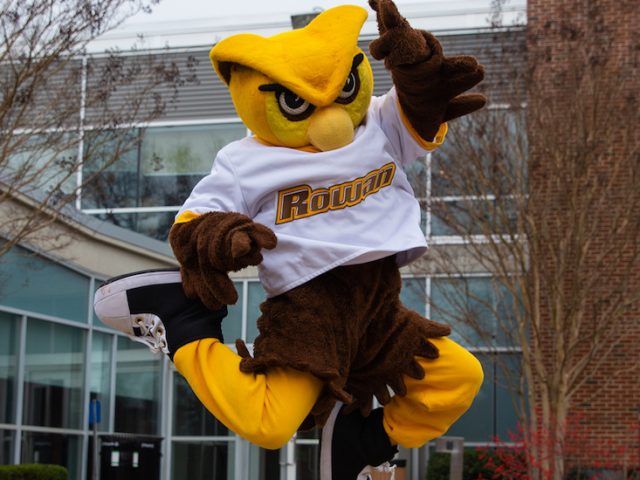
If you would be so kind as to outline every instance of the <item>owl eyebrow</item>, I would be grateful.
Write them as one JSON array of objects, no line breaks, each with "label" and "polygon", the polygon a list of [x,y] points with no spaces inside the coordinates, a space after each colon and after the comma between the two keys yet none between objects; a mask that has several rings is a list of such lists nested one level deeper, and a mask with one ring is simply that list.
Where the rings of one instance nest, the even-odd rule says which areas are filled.
[{"label": "owl eyebrow", "polygon": [[355,54],[352,65],[352,70],[356,69],[362,62],[364,58],[364,56],[362,53],[358,53],[356,56]]},{"label": "owl eyebrow", "polygon": [[281,85],[276,83],[272,83],[274,84],[264,84],[259,86],[258,89],[261,91],[272,91],[279,92],[286,91],[287,89]]}]

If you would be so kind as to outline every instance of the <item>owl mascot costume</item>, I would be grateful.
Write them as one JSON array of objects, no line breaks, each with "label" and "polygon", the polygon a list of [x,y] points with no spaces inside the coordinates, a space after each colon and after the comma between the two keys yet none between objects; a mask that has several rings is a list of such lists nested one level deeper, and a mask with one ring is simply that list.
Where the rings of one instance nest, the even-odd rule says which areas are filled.
[{"label": "owl mascot costume", "polygon": [[[389,461],[400,447],[418,447],[443,433],[468,409],[482,382],[482,370],[475,357],[446,337],[450,330],[403,306],[399,299],[401,284],[399,268],[422,256],[427,246],[420,225],[420,210],[403,168],[444,142],[448,121],[480,109],[486,101],[481,94],[463,94],[483,79],[483,69],[472,56],[445,57],[435,36],[412,28],[390,0],[370,0],[376,13],[380,35],[369,47],[372,57],[383,60],[393,79],[393,87],[385,96],[373,97],[372,67],[356,42],[368,12],[359,6],[341,6],[324,11],[305,27],[266,38],[251,34],[234,35],[216,44],[209,54],[216,72],[229,89],[237,113],[253,135],[221,148],[210,172],[196,186],[178,214],[168,237],[181,270],[139,272],[112,279],[96,292],[95,311],[104,322],[168,355],[205,407],[231,431],[265,449],[280,449],[300,428],[321,427],[321,480],[355,480],[364,467]],[[238,340],[235,351],[224,344],[220,324],[238,295],[227,273],[256,264],[268,299],[262,304],[253,354]],[[372,410],[374,397],[381,406]]]}]

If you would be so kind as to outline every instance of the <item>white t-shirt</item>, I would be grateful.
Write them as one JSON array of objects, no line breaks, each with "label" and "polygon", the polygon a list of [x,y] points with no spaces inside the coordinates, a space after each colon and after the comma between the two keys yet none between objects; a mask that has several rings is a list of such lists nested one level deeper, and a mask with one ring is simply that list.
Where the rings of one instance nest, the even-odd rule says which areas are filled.
[{"label": "white t-shirt", "polygon": [[427,246],[420,224],[420,208],[402,167],[427,152],[414,139],[401,120],[395,91],[391,90],[386,96],[373,98],[364,122],[357,128],[352,143],[337,150],[313,153],[285,147],[267,146],[252,137],[233,142],[219,151],[210,174],[197,184],[178,215],[186,211],[202,214],[212,211],[239,212],[272,229],[278,238],[276,249],[262,251],[264,259],[259,268],[260,279],[269,298],[283,293],[337,266],[364,263],[396,254],[399,266],[406,265],[423,254]]}]

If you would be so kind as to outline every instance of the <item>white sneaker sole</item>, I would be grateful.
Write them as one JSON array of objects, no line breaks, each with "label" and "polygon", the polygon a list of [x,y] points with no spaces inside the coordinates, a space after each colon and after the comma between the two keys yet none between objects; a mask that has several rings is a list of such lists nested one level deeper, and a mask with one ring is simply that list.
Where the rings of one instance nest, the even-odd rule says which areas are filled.
[{"label": "white sneaker sole", "polygon": [[[332,444],[333,432],[336,419],[344,403],[337,401],[326,422],[322,429],[320,457],[320,476],[319,480],[343,480],[341,479],[332,479]],[[372,467],[366,466],[354,480],[371,480],[371,474]],[[388,479],[392,480],[396,477],[393,475]]]},{"label": "white sneaker sole", "polygon": [[332,454],[331,450],[334,426],[335,424],[336,418],[344,403],[337,401],[327,420],[322,428],[320,458],[320,480],[332,480]]},{"label": "white sneaker sole", "polygon": [[[124,277],[104,285],[97,290],[94,296],[94,309],[99,319],[104,323],[130,336],[135,336],[133,329],[134,322],[127,299],[127,291],[133,289],[146,286],[181,282],[180,272],[176,270],[165,270],[161,271],[151,271]],[[135,312],[141,314],[148,312]]]}]

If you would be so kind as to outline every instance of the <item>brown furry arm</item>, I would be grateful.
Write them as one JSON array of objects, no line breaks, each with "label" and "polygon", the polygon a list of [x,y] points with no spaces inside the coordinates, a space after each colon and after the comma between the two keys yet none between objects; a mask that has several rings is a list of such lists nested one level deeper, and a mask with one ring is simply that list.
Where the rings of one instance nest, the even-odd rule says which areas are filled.
[{"label": "brown furry arm", "polygon": [[262,262],[261,248],[271,249],[275,247],[277,242],[275,235],[270,229],[241,214],[232,212],[211,212],[202,215],[188,222],[174,224],[169,235],[169,241],[176,257],[180,263],[184,289],[187,296],[200,299],[207,307],[216,310],[224,305],[233,304],[237,301],[237,293],[227,273],[239,270],[249,265],[256,265]]},{"label": "brown furry arm", "polygon": [[390,0],[369,0],[369,4],[376,11],[380,37],[370,43],[370,51],[373,57],[379,60],[384,59],[386,68],[390,70],[402,110],[416,132],[425,140],[432,141],[442,123],[470,113],[483,107],[487,99],[481,94],[461,94],[479,83],[484,77],[483,67],[471,56],[444,57],[439,41],[430,33],[412,28],[406,19],[400,15],[394,3]]}]

